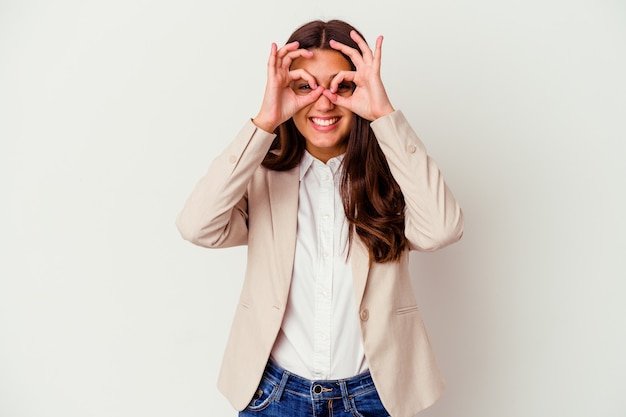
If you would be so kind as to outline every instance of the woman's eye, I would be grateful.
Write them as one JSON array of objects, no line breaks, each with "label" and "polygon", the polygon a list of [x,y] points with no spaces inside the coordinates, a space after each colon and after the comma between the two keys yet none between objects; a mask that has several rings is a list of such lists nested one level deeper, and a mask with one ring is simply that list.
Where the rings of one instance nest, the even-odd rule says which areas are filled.
[{"label": "woman's eye", "polygon": [[354,85],[351,83],[339,83],[337,89],[337,94],[342,94],[346,95],[351,94],[354,90]]},{"label": "woman's eye", "polygon": [[309,84],[303,84],[299,85],[296,85],[295,89],[296,94],[303,95],[304,95],[308,94],[311,90],[311,88]]}]

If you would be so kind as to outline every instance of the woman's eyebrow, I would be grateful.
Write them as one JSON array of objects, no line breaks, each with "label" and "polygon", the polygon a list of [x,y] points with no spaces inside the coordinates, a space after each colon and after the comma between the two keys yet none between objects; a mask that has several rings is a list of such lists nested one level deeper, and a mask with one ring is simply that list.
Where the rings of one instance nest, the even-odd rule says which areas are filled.
[{"label": "woman's eyebrow", "polygon": [[[327,77],[327,80],[332,81],[332,79],[333,79],[337,76],[338,72],[337,73],[331,74]],[[321,80],[325,79],[323,77],[319,77],[318,79],[318,77],[314,75],[314,78]]]}]

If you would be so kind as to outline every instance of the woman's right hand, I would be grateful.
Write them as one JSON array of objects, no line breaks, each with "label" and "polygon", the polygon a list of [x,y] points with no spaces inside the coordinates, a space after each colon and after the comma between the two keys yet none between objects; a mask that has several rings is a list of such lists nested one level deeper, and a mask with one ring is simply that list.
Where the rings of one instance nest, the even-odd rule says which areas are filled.
[{"label": "woman's right hand", "polygon": [[[299,49],[299,43],[295,41],[278,49],[276,44],[272,43],[271,51],[267,66],[267,83],[263,100],[260,111],[253,121],[256,126],[268,132],[273,132],[278,126],[292,117],[297,111],[314,102],[321,96],[324,88],[319,86],[312,75],[301,69],[291,71],[290,67],[293,61],[298,58],[306,59],[313,56],[313,52],[303,49]],[[303,95],[296,94],[291,87],[292,82],[299,79],[304,79],[312,89],[310,93]]]}]

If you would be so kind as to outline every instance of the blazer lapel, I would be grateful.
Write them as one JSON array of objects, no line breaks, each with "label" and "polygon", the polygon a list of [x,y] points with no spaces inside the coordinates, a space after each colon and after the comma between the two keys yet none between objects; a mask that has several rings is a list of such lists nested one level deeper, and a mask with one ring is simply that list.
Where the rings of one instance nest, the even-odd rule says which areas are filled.
[{"label": "blazer lapel", "polygon": [[[295,251],[297,227],[297,219],[299,188],[299,166],[287,171],[276,171],[268,170],[268,183],[272,222],[272,230],[277,256],[277,274],[281,283],[285,302],[287,298],[292,275]],[[359,237],[355,234],[351,248],[351,261],[356,305],[360,306],[365,289],[369,272],[369,252]]]},{"label": "blazer lapel", "polygon": [[272,230],[276,252],[277,274],[279,278],[286,302],[290,285],[293,267],[296,241],[299,188],[298,166],[288,171],[278,171],[268,170],[268,183],[272,223]]}]

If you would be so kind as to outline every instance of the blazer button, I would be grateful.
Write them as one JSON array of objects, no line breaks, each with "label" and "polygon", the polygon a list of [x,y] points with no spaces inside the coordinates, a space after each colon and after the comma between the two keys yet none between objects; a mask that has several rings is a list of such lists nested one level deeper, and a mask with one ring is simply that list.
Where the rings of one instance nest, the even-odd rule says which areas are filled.
[{"label": "blazer button", "polygon": [[360,313],[360,317],[362,321],[367,321],[369,318],[369,310],[367,309],[362,309]]}]

